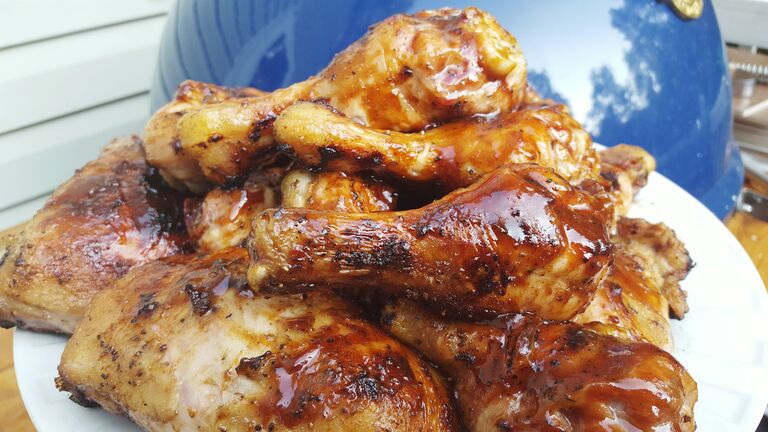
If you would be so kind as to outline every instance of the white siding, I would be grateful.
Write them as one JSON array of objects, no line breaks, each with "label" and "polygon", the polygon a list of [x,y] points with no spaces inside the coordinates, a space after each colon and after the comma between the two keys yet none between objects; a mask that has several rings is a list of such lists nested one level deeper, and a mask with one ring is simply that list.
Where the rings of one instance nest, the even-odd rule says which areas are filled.
[{"label": "white siding", "polygon": [[14,225],[30,218],[56,186],[71,176],[74,170],[95,157],[101,147],[114,137],[140,132],[149,115],[149,89],[157,58],[157,51],[170,0],[65,0],[0,0],[0,91],[0,229]]},{"label": "white siding", "polygon": [[768,48],[768,0],[713,0],[714,6],[723,37],[726,41],[746,45]]},{"label": "white siding", "polygon": [[26,44],[74,33],[87,31],[124,22],[139,20],[155,16],[164,16],[167,12],[172,0],[0,0],[0,49],[22,44]]}]

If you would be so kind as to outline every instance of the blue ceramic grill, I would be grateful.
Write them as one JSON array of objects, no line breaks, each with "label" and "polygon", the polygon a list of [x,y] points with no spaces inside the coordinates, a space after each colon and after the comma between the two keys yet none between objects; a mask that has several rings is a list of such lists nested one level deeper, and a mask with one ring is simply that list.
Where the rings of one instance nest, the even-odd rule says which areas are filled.
[{"label": "blue ceramic grill", "polygon": [[712,4],[705,0],[702,16],[691,21],[680,18],[667,3],[654,0],[550,0],[533,2],[522,0],[462,2],[449,0],[381,1],[317,0],[295,1],[273,0],[187,0],[178,2],[164,34],[152,94],[153,111],[171,99],[177,85],[186,78],[231,86],[252,86],[269,91],[302,80],[320,71],[337,53],[364,34],[368,26],[396,13],[451,6],[458,7],[474,5],[493,14],[519,41],[529,63],[529,80],[542,95],[568,103],[577,119],[591,132],[595,141],[609,146],[623,142],[642,145],[657,158],[659,171],[689,191],[721,218],[732,209],[744,176],[739,152],[731,139],[731,93],[723,45]]}]

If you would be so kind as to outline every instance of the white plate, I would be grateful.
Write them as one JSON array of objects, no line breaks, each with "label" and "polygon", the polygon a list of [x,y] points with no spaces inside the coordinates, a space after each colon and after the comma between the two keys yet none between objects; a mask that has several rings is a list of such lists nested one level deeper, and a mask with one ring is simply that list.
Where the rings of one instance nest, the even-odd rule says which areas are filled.
[{"label": "white plate", "polygon": [[[764,285],[749,258],[740,245],[720,221],[692,196],[661,175],[652,174],[648,186],[639,194],[630,215],[656,222],[663,221],[674,229],[687,246],[696,265],[683,284],[689,295],[690,311],[684,320],[672,323],[675,342],[674,355],[686,366],[699,385],[699,400],[694,410],[699,432],[722,432],[727,431],[754,432],[768,402],[768,301]],[[17,330],[14,339],[14,359],[20,391],[32,421],[40,432],[95,431],[110,432],[138,430],[126,420],[97,409],[85,409],[67,400],[68,394],[57,392],[53,383],[59,359],[66,338]]]}]

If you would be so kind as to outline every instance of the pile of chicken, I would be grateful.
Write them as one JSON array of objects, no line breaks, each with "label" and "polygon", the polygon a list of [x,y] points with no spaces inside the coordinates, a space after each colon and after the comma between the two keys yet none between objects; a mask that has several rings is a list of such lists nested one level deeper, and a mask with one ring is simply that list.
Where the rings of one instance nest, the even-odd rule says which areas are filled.
[{"label": "pile of chicken", "polygon": [[72,335],[61,360],[57,385],[82,405],[96,405],[125,416],[147,430],[290,431],[491,431],[694,430],[695,381],[671,355],[670,315],[681,319],[687,308],[680,284],[692,265],[685,248],[669,227],[623,216],[655,165],[653,158],[638,147],[621,145],[597,152],[589,136],[562,105],[538,97],[526,84],[526,63],[515,39],[485,12],[470,8],[437,10],[389,17],[336,57],[326,69],[306,81],[269,93],[185,81],[173,101],[152,116],[143,138],[118,139],[58,189],[32,221],[0,239],[0,319],[4,325]]}]

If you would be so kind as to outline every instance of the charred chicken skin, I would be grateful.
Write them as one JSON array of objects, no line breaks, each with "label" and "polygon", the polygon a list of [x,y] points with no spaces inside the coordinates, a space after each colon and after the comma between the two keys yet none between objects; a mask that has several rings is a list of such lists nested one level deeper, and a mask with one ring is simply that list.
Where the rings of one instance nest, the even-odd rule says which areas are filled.
[{"label": "charred chicken skin", "polygon": [[132,267],[158,258],[183,252],[188,248],[181,215],[181,197],[164,185],[156,170],[146,165],[141,140],[133,137],[116,140],[106,146],[98,159],[87,164],[56,190],[43,207],[21,230],[0,240],[0,322],[5,327],[15,326],[42,331],[71,333],[93,295],[127,272]]},{"label": "charred chicken skin", "polygon": [[[573,320],[580,323],[600,323],[616,328],[616,335],[630,340],[650,342],[670,352],[673,344],[670,324],[670,310],[678,319],[683,317],[677,312],[686,312],[685,294],[680,287],[680,281],[685,278],[691,267],[691,262],[686,249],[672,230],[663,224],[653,224],[641,219],[621,218],[618,224],[617,234],[612,237],[614,248],[614,260],[607,276],[602,282],[586,310],[578,315]],[[669,308],[672,303],[675,309]]]},{"label": "charred chicken skin", "polygon": [[647,183],[648,177],[656,168],[655,159],[645,150],[640,147],[626,144],[620,144],[615,146],[604,149],[599,152],[600,182],[609,194],[616,215],[616,219],[627,214],[629,207],[635,196]]},{"label": "charred chicken skin", "polygon": [[681,287],[680,283],[687,275],[693,267],[693,262],[685,246],[672,229],[663,224],[653,224],[641,219],[626,218],[618,225],[618,233],[613,240],[615,245],[624,249],[630,254],[643,260],[647,263],[643,267],[644,274],[656,287],[660,287],[661,293],[669,305],[669,314],[675,318],[682,319],[688,309],[686,293]]},{"label": "charred chicken skin", "polygon": [[[168,122],[152,119],[158,130],[148,142],[150,162],[193,189],[207,180],[220,183],[241,175],[257,163],[273,147],[272,124],[276,116],[286,107],[299,100],[324,100],[353,120],[374,128],[401,131],[418,131],[431,124],[481,113],[507,112],[516,108],[526,96],[526,63],[515,39],[487,13],[471,7],[463,10],[445,8],[408,15],[395,15],[372,27],[366,35],[336,56],[325,70],[308,80],[263,96],[251,97],[199,106]],[[176,173],[176,167],[182,166],[178,159],[197,161],[202,171],[195,173],[193,168]]]},{"label": "charred chicken skin", "polygon": [[581,310],[591,298],[611,259],[611,247],[606,229],[606,215],[599,200],[571,185],[549,169],[530,164],[503,166],[466,189],[458,190],[427,206],[416,210],[354,214],[300,209],[272,209],[262,212],[253,222],[249,245],[253,262],[249,270],[249,281],[254,289],[275,292],[298,292],[324,286],[355,289],[364,287],[428,299],[443,307],[463,314],[490,315],[507,312],[531,311],[550,319],[569,319]]},{"label": "charred chicken skin", "polygon": [[244,249],[232,249],[205,256],[180,256],[160,260],[135,268],[112,288],[97,296],[64,350],[57,382],[60,388],[71,393],[74,400],[87,405],[97,404],[112,412],[124,415],[148,431],[189,430],[267,431],[458,431],[451,403],[442,378],[425,361],[377,327],[361,319],[356,308],[326,291],[293,296],[262,297],[251,293],[245,282],[248,254]]},{"label": "charred chicken skin", "polygon": [[693,406],[697,398],[697,386],[684,367],[669,354],[651,344],[626,342],[614,337],[593,332],[587,327],[569,322],[548,322],[531,315],[505,315],[491,321],[474,323],[452,321],[405,301],[400,301],[384,310],[382,321],[392,334],[413,347],[439,366],[442,371],[453,379],[459,408],[468,431],[495,431],[694,431]]},{"label": "charred chicken skin", "polygon": [[361,125],[321,104],[301,102],[288,107],[274,122],[274,135],[281,147],[305,164],[330,170],[352,172],[370,170],[399,180],[438,183],[448,190],[467,186],[494,169],[508,163],[536,163],[553,169],[564,178],[575,183],[587,178],[595,178],[598,172],[598,159],[589,136],[573,118],[555,108],[524,108],[520,110],[459,120],[438,126],[423,132],[405,133],[375,129]]}]

